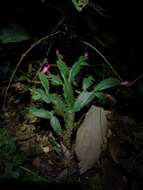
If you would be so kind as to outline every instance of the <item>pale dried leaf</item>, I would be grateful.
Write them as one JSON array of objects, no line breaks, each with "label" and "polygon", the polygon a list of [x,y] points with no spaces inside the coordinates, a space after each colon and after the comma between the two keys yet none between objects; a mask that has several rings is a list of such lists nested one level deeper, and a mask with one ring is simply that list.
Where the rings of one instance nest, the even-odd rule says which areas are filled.
[{"label": "pale dried leaf", "polygon": [[42,147],[44,153],[48,153],[50,150],[50,149],[47,145],[46,147]]},{"label": "pale dried leaf", "polygon": [[66,148],[67,147],[63,145],[65,144],[61,143],[61,147],[65,158],[70,160],[71,159],[71,155],[70,151]]},{"label": "pale dried leaf", "polygon": [[83,122],[79,128],[77,132],[76,139],[75,150],[77,157],[78,158],[80,162],[79,161],[80,174],[84,173],[86,171],[94,166],[95,162],[97,162],[100,156],[101,151],[102,151],[105,146],[106,142],[106,138],[107,124],[106,114],[103,108],[95,106],[91,106],[91,107],[87,113]]}]

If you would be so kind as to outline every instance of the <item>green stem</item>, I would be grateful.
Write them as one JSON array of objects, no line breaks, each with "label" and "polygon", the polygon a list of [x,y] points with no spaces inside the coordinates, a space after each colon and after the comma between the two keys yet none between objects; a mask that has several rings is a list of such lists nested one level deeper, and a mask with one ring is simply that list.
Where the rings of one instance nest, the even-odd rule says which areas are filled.
[{"label": "green stem", "polygon": [[75,113],[71,112],[67,112],[65,115],[65,125],[66,129],[63,134],[63,143],[69,150],[71,147],[71,136],[73,131],[74,125]]}]

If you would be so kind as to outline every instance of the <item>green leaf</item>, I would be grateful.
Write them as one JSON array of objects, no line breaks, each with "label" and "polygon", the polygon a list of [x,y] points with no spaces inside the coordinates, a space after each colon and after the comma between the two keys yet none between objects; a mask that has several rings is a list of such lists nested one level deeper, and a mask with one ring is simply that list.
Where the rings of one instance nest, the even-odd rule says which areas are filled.
[{"label": "green leaf", "polygon": [[50,74],[47,75],[51,78],[50,79],[52,84],[55,85],[62,85],[63,83],[61,79],[58,75]]},{"label": "green leaf", "polygon": [[[0,152],[0,157],[3,156],[5,157],[6,155],[14,153],[16,151],[15,140],[12,136],[9,135],[7,130],[4,128],[0,128]],[[1,155],[2,154],[3,152],[3,155]]]},{"label": "green leaf", "polygon": [[53,115],[53,113],[49,111],[42,109],[35,108],[33,107],[29,107],[28,109],[30,113],[31,113],[35,116],[41,118],[47,119],[51,119],[51,118]]},{"label": "green leaf", "polygon": [[21,75],[18,79],[18,81],[24,81],[29,79],[26,75],[22,75],[21,73]]},{"label": "green leaf", "polygon": [[64,95],[63,93],[65,101],[68,105],[71,105],[69,106],[73,105],[74,101],[73,89],[71,83],[67,81],[65,81],[63,85],[63,86]]},{"label": "green leaf", "polygon": [[87,65],[86,60],[87,62],[88,58],[87,56],[80,56],[77,62],[74,63],[70,70],[69,77],[68,81],[69,80],[71,82],[72,82],[76,79],[75,78],[81,70],[82,66],[83,66]]},{"label": "green leaf", "polygon": [[19,25],[14,23],[11,23],[1,29],[0,30],[0,41],[3,43],[1,44],[14,43],[22,41],[27,40],[30,38],[26,32],[24,28]]},{"label": "green leaf", "polygon": [[50,100],[51,102],[54,106],[54,111],[58,114],[63,115],[66,109],[66,106],[64,101],[63,98],[55,94],[50,94]]},{"label": "green leaf", "polygon": [[62,131],[62,130],[59,120],[56,118],[58,117],[52,116],[50,120],[50,123],[54,131],[57,135],[61,135]]},{"label": "green leaf", "polygon": [[46,93],[49,93],[49,82],[46,75],[44,73],[40,72],[39,71],[38,76],[43,87]]},{"label": "green leaf", "polygon": [[85,91],[81,92],[81,93],[77,98],[75,102],[73,107],[73,111],[76,112],[80,111],[83,107],[87,105],[94,99],[95,95],[95,93],[93,92],[86,92],[88,91],[84,92]]},{"label": "green leaf", "polygon": [[85,92],[93,83],[94,81],[94,78],[91,76],[88,77],[83,79],[82,88]]},{"label": "green leaf", "polygon": [[106,95],[102,92],[95,92],[95,96],[100,100],[104,101],[108,99],[107,98]]},{"label": "green leaf", "polygon": [[62,55],[58,54],[57,55],[58,59],[57,62],[57,66],[64,81],[67,80],[68,80],[69,73],[69,69],[65,62],[64,63]]},{"label": "green leaf", "polygon": [[36,101],[37,100],[41,101],[42,100],[47,103],[49,103],[51,102],[50,99],[49,95],[50,97],[49,93],[48,96],[43,89],[38,88],[36,89],[30,89],[32,93],[32,99]]},{"label": "green leaf", "polygon": [[120,81],[118,79],[114,78],[108,78],[104,80],[103,80],[96,85],[94,90],[97,91],[101,91],[109,88],[114,87],[118,85],[120,85]]},{"label": "green leaf", "polygon": [[89,2],[89,0],[72,0],[73,3],[78,12],[81,12],[85,6],[87,6]]},{"label": "green leaf", "polygon": [[32,99],[35,101],[43,99],[41,98],[41,96],[42,98],[41,93],[45,92],[41,89],[30,89],[32,95]]}]

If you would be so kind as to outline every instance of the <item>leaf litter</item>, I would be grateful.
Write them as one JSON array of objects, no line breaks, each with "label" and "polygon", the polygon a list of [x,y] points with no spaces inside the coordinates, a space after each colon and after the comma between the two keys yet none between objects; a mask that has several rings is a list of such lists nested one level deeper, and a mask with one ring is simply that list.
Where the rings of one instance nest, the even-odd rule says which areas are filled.
[{"label": "leaf litter", "polygon": [[[142,132],[142,124],[136,124],[134,120],[131,116],[118,115],[115,111],[111,112],[106,111],[101,107],[92,105],[86,115],[82,123],[78,128],[75,143],[75,152],[79,162],[74,159],[71,152],[59,142],[59,146],[52,144],[48,144],[44,137],[49,138],[49,134],[41,131],[29,131],[28,127],[32,129],[32,125],[36,126],[40,124],[38,120],[29,119],[25,112],[23,112],[26,106],[25,104],[21,104],[20,99],[16,102],[17,98],[12,95],[10,99],[9,109],[5,111],[4,115],[0,115],[1,120],[0,124],[6,127],[11,132],[13,136],[16,136],[18,127],[22,128],[23,135],[27,134],[24,139],[17,138],[18,148],[22,150],[26,153],[28,152],[35,156],[31,162],[32,167],[37,169],[37,170],[42,176],[47,177],[53,182],[67,182],[68,179],[75,175],[76,177],[76,183],[80,179],[81,183],[86,177],[90,179],[90,172],[93,172],[92,176],[101,176],[100,183],[105,183],[104,185],[109,189],[113,189],[111,184],[113,184],[116,178],[116,183],[114,188],[119,186],[122,190],[126,189],[125,186],[129,183],[128,178],[128,172],[131,176],[134,170],[142,178],[141,170],[142,170],[141,164],[142,156],[141,145],[143,141]],[[38,146],[34,155],[33,153],[31,145]],[[138,188],[138,185],[135,178],[132,179]],[[123,171],[118,172],[118,168],[123,168]],[[78,167],[80,172],[80,177],[78,173]],[[40,151],[38,147],[40,144]],[[95,183],[95,181],[91,183]]]}]

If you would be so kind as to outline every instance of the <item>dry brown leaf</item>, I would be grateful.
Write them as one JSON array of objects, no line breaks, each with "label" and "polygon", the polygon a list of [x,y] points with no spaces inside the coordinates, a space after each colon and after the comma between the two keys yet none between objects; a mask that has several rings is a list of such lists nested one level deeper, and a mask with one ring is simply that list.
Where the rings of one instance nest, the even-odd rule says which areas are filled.
[{"label": "dry brown leaf", "polygon": [[107,124],[106,114],[103,108],[95,106],[91,106],[85,117],[84,121],[83,122],[79,128],[77,132],[76,139],[75,150],[77,157],[78,158],[80,162],[79,161],[80,174],[84,173],[86,171],[94,166],[95,162],[97,162],[100,156],[100,154],[103,149],[103,147],[105,147],[106,138]]}]

